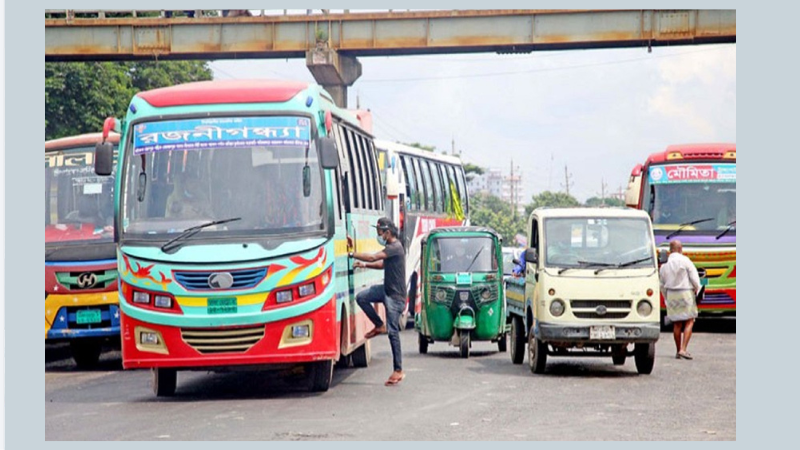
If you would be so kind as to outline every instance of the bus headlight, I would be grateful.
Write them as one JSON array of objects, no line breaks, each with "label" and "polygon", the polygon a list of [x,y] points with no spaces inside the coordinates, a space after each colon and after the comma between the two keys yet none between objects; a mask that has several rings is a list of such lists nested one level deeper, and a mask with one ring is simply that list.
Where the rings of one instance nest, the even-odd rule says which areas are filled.
[{"label": "bus headlight", "polygon": [[172,306],[172,301],[171,297],[167,296],[159,295],[155,295],[154,298],[154,304],[156,307],[165,308],[171,308]]},{"label": "bus headlight", "polygon": [[277,291],[276,298],[276,302],[279,303],[284,303],[291,302],[293,299],[292,291],[290,290],[286,290],[278,292]]},{"label": "bus headlight", "polygon": [[651,303],[647,300],[642,300],[638,303],[637,307],[637,311],[640,316],[645,317],[649,316],[652,313],[653,309]]},{"label": "bus headlight", "polygon": [[149,304],[150,300],[150,296],[148,293],[139,291],[134,291],[132,297],[133,303],[145,304]]},{"label": "bus headlight", "polygon": [[565,306],[562,300],[557,299],[550,302],[550,311],[551,315],[555,317],[559,317],[563,314],[565,310]]},{"label": "bus headlight", "polygon": [[310,296],[315,294],[315,287],[314,282],[303,285],[302,284],[299,288],[299,296],[302,297]]}]

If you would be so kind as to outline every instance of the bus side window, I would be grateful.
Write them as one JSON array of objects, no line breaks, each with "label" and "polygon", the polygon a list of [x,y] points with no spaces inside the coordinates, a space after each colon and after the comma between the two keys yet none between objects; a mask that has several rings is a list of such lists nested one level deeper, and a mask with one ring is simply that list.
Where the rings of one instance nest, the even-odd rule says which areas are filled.
[{"label": "bus side window", "polygon": [[424,187],[424,196],[421,197],[422,210],[427,211],[433,211],[433,206],[432,197],[433,195],[430,176],[427,170],[427,165],[424,160],[422,161],[415,158],[414,162],[415,166],[419,169],[418,173],[422,180]]},{"label": "bus side window", "polygon": [[415,194],[416,196],[416,183],[413,172],[410,166],[407,162],[405,155],[400,155],[400,161],[403,173],[403,178],[405,183],[406,189],[406,196],[408,200],[409,204],[409,210],[416,210]]},{"label": "bus side window", "polygon": [[[381,172],[377,159],[378,155],[372,139],[367,137],[366,140],[369,150],[369,155],[372,162],[373,169],[376,188],[373,194],[377,210],[384,211],[385,207],[384,203],[385,191],[385,184],[386,186],[385,177],[380,176],[386,172]],[[390,162],[385,162],[387,166]]]},{"label": "bus side window", "polygon": [[447,207],[450,212],[453,213],[455,212],[453,206],[456,200],[453,198],[453,194],[457,195],[457,188],[454,193],[450,186],[456,186],[455,175],[455,170],[453,166],[448,164],[449,165],[443,166],[445,169],[445,188],[447,193],[448,203]]},{"label": "bus side window", "polygon": [[346,212],[351,210],[354,200],[352,195],[354,191],[353,189],[352,176],[352,163],[347,150],[346,142],[343,138],[343,129],[337,121],[333,126],[333,131],[343,165],[346,161],[348,170],[346,175],[341,179],[344,211]]},{"label": "bus side window", "polygon": [[444,212],[443,201],[443,193],[441,179],[438,169],[437,164],[432,161],[428,161],[428,164],[433,181],[435,198],[434,197],[435,209],[438,212]]},{"label": "bus side window", "polygon": [[352,131],[344,126],[343,131],[344,137],[347,144],[349,158],[350,158],[351,171],[350,176],[352,177],[354,190],[353,193],[354,203],[353,205],[354,209],[359,209],[364,207],[364,201],[363,194],[364,190],[363,181],[363,171],[358,153],[358,149],[355,145],[354,137]]},{"label": "bus side window", "polygon": [[368,155],[368,150],[363,138],[359,133],[354,132],[355,139],[363,170],[362,177],[363,177],[364,193],[364,208],[370,210],[375,209],[372,194],[375,189],[371,164]]},{"label": "bus side window", "polygon": [[420,170],[417,162],[415,158],[408,157],[409,164],[409,168],[414,175],[416,189],[413,201],[416,205],[417,210],[424,210],[424,187],[422,178]]},{"label": "bus side window", "polygon": [[377,195],[380,191],[380,184],[374,152],[374,148],[370,145],[371,141],[369,138],[359,135],[359,139],[362,147],[368,176],[369,177],[367,185],[369,186],[366,194],[368,198],[369,209],[374,210],[380,210],[379,196]]},{"label": "bus side window", "polygon": [[458,188],[461,198],[461,204],[463,212],[465,216],[469,216],[469,198],[467,189],[466,184],[464,178],[464,173],[463,166],[458,166],[457,171],[457,178]]}]

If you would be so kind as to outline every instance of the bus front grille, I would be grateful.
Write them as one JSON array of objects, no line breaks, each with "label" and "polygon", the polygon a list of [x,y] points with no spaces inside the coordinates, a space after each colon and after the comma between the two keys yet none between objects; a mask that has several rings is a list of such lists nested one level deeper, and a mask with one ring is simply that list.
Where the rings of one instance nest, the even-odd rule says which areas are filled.
[{"label": "bus front grille", "polygon": [[264,324],[250,327],[218,329],[208,329],[186,328],[181,329],[182,338],[186,343],[197,351],[202,354],[229,353],[243,353],[247,351],[264,337],[265,331]]}]

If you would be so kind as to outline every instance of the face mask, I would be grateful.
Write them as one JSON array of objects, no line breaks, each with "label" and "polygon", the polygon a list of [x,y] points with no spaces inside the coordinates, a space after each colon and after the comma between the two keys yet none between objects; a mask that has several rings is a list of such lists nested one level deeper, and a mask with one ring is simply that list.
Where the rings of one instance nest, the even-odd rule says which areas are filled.
[{"label": "face mask", "polygon": [[379,244],[385,246],[387,242],[383,237],[383,236],[379,234],[377,237]]}]

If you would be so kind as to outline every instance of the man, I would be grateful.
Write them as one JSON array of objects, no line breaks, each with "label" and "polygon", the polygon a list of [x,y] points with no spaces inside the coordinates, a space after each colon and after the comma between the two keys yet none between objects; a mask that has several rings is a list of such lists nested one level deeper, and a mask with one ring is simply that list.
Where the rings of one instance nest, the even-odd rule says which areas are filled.
[{"label": "man", "polygon": [[185,175],[176,185],[174,190],[167,202],[166,217],[169,218],[207,220],[211,220],[210,203],[206,194],[202,180],[195,176]]},{"label": "man", "polygon": [[[378,235],[378,241],[386,247],[381,251],[373,254],[350,252],[349,256],[357,260],[354,264],[354,268],[384,269],[384,284],[374,286],[358,294],[356,299],[358,304],[375,326],[364,336],[368,339],[387,332],[392,350],[394,371],[386,382],[386,386],[396,385],[405,377],[402,368],[399,321],[405,307],[405,252],[398,238],[398,230],[391,220],[385,217],[380,219],[375,227]],[[384,324],[371,303],[384,303],[388,324]],[[353,248],[352,238],[347,236],[348,248]]]},{"label": "man", "polygon": [[667,308],[666,323],[673,323],[673,333],[677,351],[675,359],[685,359],[690,360],[694,358],[686,351],[691,337],[694,321],[698,314],[695,299],[701,287],[698,272],[691,260],[682,254],[682,245],[680,241],[674,239],[670,244],[670,254],[667,262],[659,269],[661,289]]}]

